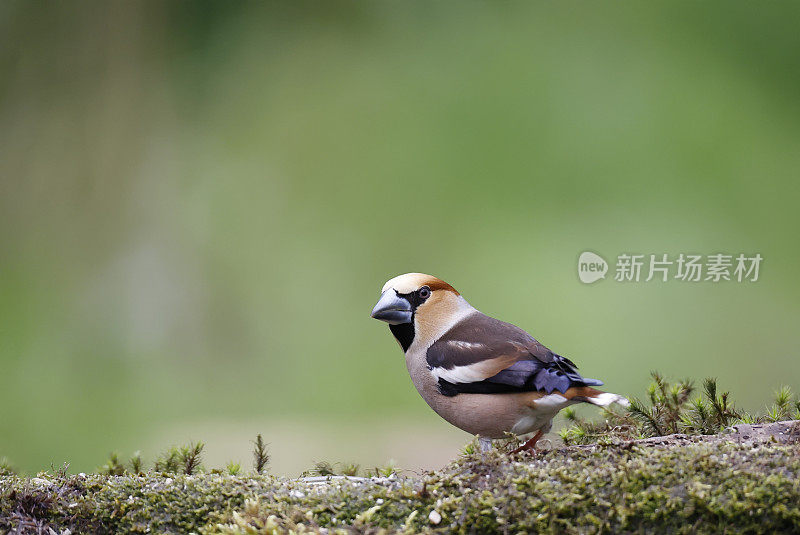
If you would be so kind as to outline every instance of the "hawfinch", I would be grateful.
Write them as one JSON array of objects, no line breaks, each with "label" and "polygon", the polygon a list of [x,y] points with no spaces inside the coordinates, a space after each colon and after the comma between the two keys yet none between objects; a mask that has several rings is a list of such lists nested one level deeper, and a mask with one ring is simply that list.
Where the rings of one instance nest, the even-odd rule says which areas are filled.
[{"label": "hawfinch", "polygon": [[605,407],[615,402],[627,407],[628,400],[616,394],[599,391],[592,387],[602,385],[601,381],[581,377],[572,361],[553,352],[520,328],[485,315],[473,307],[449,284],[433,276],[419,273],[408,273],[391,279],[382,288],[380,297],[370,316],[388,323],[391,331],[405,353],[406,365],[416,389],[432,409],[451,424],[483,439],[482,447],[487,448],[486,439],[502,438],[507,431],[519,435],[536,432],[534,436],[514,452],[525,450],[533,452],[539,438],[551,429],[554,416],[563,408],[581,402]]}]

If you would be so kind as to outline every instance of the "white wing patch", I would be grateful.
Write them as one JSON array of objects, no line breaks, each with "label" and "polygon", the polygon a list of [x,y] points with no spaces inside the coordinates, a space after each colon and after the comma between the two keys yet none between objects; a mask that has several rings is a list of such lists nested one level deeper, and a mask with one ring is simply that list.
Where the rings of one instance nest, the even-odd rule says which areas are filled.
[{"label": "white wing patch", "polygon": [[468,350],[473,349],[479,349],[485,347],[484,344],[479,343],[475,343],[464,341],[451,341],[453,340],[447,342],[450,346],[456,349]]},{"label": "white wing patch", "polygon": [[437,380],[442,379],[451,383],[467,383],[478,382],[486,379],[486,373],[480,365],[481,363],[465,366],[456,366],[449,369],[442,367],[436,367],[431,369],[431,373]]},{"label": "white wing patch", "polygon": [[551,393],[540,398],[534,401],[535,406],[538,408],[548,408],[556,410],[556,411],[570,404],[566,397],[558,393]]}]

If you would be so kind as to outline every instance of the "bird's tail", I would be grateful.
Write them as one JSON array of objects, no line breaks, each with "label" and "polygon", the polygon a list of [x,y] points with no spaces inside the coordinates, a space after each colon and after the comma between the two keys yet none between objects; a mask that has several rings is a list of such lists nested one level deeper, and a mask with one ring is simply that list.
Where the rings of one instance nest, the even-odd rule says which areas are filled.
[{"label": "bird's tail", "polygon": [[588,387],[580,388],[580,392],[576,392],[577,395],[571,398],[576,401],[580,401],[603,407],[607,407],[612,404],[616,403],[624,407],[629,407],[630,403],[628,399],[623,396],[613,393],[605,392]]}]

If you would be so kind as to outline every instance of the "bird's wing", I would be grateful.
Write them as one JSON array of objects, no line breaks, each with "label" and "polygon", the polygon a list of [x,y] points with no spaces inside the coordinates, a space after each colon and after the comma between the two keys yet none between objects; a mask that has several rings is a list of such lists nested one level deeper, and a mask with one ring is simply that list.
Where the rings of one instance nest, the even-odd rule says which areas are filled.
[{"label": "bird's wing", "polygon": [[426,358],[429,369],[439,382],[440,391],[447,396],[462,393],[497,393],[527,391],[564,392],[572,386],[593,386],[603,384],[599,381],[581,377],[572,361],[551,351],[523,330],[511,324],[500,321],[480,313],[475,313],[458,323],[428,348]]}]

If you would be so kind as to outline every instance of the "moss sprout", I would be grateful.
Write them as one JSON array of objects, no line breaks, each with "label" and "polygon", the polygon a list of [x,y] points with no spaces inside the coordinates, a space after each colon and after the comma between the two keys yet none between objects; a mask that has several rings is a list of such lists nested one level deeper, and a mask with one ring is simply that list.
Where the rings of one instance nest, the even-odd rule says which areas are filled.
[{"label": "moss sprout", "polygon": [[234,476],[238,476],[241,472],[241,464],[236,462],[230,461],[226,466],[225,472],[229,475]]},{"label": "moss sprout", "polygon": [[179,457],[183,473],[187,475],[191,475],[197,472],[201,467],[201,455],[205,445],[201,442],[197,442],[185,446],[180,449]]},{"label": "moss sprout", "polygon": [[6,457],[2,457],[0,460],[0,476],[9,476],[16,475],[17,471]]},{"label": "moss sprout", "polygon": [[253,465],[256,473],[261,474],[265,472],[269,463],[270,457],[265,443],[261,434],[258,434],[253,444]]},{"label": "moss sprout", "polygon": [[126,473],[125,467],[120,460],[118,453],[112,452],[109,456],[109,458],[104,465],[100,467],[98,471],[102,474],[112,476],[120,476]]},{"label": "moss sprout", "polygon": [[181,466],[180,451],[175,447],[171,447],[157,458],[154,464],[154,471],[165,474],[174,474],[178,472]]},{"label": "moss sprout", "polygon": [[143,474],[143,461],[141,456],[141,452],[137,451],[134,453],[129,461],[130,473],[134,475],[139,475]]}]

